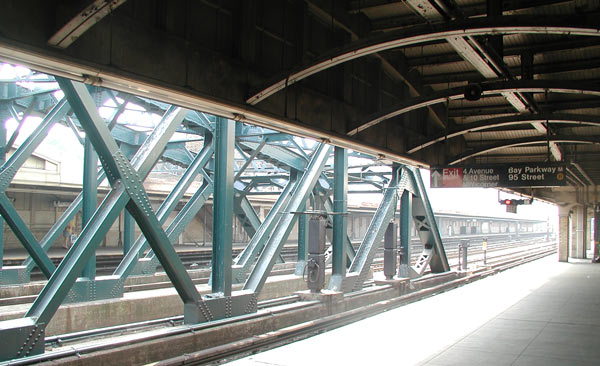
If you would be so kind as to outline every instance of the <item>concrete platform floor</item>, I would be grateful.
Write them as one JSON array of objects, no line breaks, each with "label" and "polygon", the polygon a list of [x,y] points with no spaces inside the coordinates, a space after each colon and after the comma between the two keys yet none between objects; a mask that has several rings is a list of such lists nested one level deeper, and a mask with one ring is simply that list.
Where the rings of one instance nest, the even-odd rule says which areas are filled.
[{"label": "concrete platform floor", "polygon": [[231,362],[231,366],[250,365],[288,366],[314,364],[375,365],[484,365],[549,366],[556,365],[585,366],[600,365],[600,264],[592,264],[588,261],[576,261],[572,263],[558,263],[555,255],[537,261],[412,304],[295,343]]}]

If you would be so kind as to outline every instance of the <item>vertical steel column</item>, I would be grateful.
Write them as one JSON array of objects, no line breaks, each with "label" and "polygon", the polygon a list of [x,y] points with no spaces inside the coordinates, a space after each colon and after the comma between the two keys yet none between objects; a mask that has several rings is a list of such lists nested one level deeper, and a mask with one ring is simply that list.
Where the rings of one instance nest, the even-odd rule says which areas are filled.
[{"label": "vertical steel column", "polygon": [[593,256],[592,258],[594,262],[598,262],[598,257],[600,256],[600,252],[599,248],[600,244],[600,206],[596,205],[594,208],[594,214],[593,237],[594,246],[593,251]]},{"label": "vertical steel column", "polygon": [[[3,103],[0,107],[0,166],[3,166],[5,162],[5,154],[7,149],[6,138],[6,130],[4,122],[5,118],[4,119],[5,113],[3,113],[2,109],[6,108],[6,104]],[[4,242],[4,221],[0,215],[0,271],[2,270],[3,264]],[[23,116],[23,120],[27,117]]]},{"label": "vertical steel column", "polygon": [[221,117],[217,117],[215,133],[215,165],[213,219],[213,252],[212,261],[211,284],[213,293],[222,293],[226,296],[231,296],[232,276],[232,230],[233,208],[233,194],[235,131],[235,122]]},{"label": "vertical steel column", "polygon": [[131,248],[133,244],[134,238],[134,231],[135,229],[134,220],[130,213],[126,210],[124,210],[123,231],[123,254],[124,256],[128,253]]},{"label": "vertical steel column", "polygon": [[[411,243],[412,221],[412,193],[407,190],[402,193],[400,209],[400,235],[402,255],[400,264],[401,266],[401,271],[403,266],[410,266],[411,250],[410,241]],[[402,273],[399,275],[404,276]]]},{"label": "vertical steel column", "polygon": [[[299,276],[303,275],[306,263],[307,257],[308,226],[309,216],[301,213],[298,217],[298,245],[297,262],[295,274]],[[307,205],[305,201],[300,207],[298,211],[302,212],[306,211]]]},{"label": "vertical steel column", "polygon": [[346,273],[346,262],[345,243],[347,236],[347,219],[346,215],[347,207],[347,197],[348,175],[347,170],[348,154],[346,149],[339,147],[335,147],[334,152],[334,182],[333,193],[334,213],[333,217],[332,258],[332,276],[329,283],[329,290],[341,291],[342,287],[342,283]]},{"label": "vertical steel column", "polygon": [[[84,160],[83,183],[82,222],[82,231],[96,211],[97,201],[97,186],[98,164],[98,158],[90,139],[86,137],[84,147]],[[86,277],[90,279],[94,279],[96,274],[96,257],[94,252],[82,273],[82,277]]]},{"label": "vertical steel column", "polygon": [[558,258],[559,262],[568,262],[569,254],[569,247],[570,227],[569,222],[570,210],[571,206],[563,206],[559,205],[559,216],[558,239]]},{"label": "vertical steel column", "polygon": [[384,235],[384,273],[386,280],[392,280],[396,274],[397,262],[397,228],[395,220],[389,223]]}]

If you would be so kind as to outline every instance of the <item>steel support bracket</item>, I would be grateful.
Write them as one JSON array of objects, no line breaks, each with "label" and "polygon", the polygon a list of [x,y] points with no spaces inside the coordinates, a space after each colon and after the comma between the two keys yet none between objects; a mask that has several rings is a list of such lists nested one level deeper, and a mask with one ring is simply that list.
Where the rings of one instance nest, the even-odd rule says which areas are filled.
[{"label": "steel support bracket", "polygon": [[101,300],[119,298],[123,297],[124,291],[124,283],[119,276],[113,276],[101,276],[91,280],[90,279],[81,277],[77,279],[73,286],[63,301],[63,304]]},{"label": "steel support bracket", "polygon": [[41,354],[44,352],[45,338],[45,324],[41,323],[36,324],[33,318],[28,317],[3,321],[0,330],[0,362],[28,356]]},{"label": "steel support bracket", "polygon": [[27,283],[30,281],[30,271],[28,271],[26,266],[5,266],[0,269],[0,286],[13,285]]},{"label": "steel support bracket", "polygon": [[195,303],[184,304],[184,314],[185,322],[193,324],[198,323],[207,322],[248,314],[255,313],[257,309],[258,294],[249,290],[235,291],[231,296],[222,296],[215,294],[203,295],[201,299]]}]

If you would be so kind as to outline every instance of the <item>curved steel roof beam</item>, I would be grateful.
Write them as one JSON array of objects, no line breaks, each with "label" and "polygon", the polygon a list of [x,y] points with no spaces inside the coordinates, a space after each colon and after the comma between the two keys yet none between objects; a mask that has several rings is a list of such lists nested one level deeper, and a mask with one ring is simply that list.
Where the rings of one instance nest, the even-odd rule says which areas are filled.
[{"label": "curved steel roof beam", "polygon": [[587,125],[600,126],[600,116],[592,115],[552,113],[544,113],[540,114],[534,114],[516,115],[493,118],[462,125],[459,126],[460,128],[446,134],[441,134],[436,137],[418,145],[407,151],[411,154],[436,143],[472,132],[481,131],[494,128],[524,124],[549,122],[550,123],[560,123],[582,125]]},{"label": "curved steel roof beam", "polygon": [[494,34],[513,34],[517,33],[538,34],[552,34],[594,36],[600,36],[600,26],[596,23],[579,18],[567,17],[552,18],[535,16],[504,16],[492,19],[485,17],[461,20],[444,23],[430,24],[415,27],[410,30],[402,30],[384,33],[380,33],[359,40],[326,54],[313,63],[296,70],[279,78],[276,82],[247,99],[248,104],[255,105],[277,92],[309,76],[337,65],[354,59],[390,49],[434,41],[443,40],[450,37],[461,37]]},{"label": "curved steel roof beam", "polygon": [[565,143],[588,144],[600,144],[600,136],[550,136],[549,138],[545,136],[538,137],[530,137],[518,139],[512,139],[491,144],[457,155],[448,162],[448,165],[452,165],[457,164],[463,161],[476,156],[497,150],[505,148],[524,146],[532,145],[550,142]]},{"label": "curved steel roof beam", "polygon": [[[587,85],[575,81],[553,80],[511,80],[505,81],[485,82],[478,84],[482,86],[482,96],[488,95],[499,94],[505,92],[542,92],[573,93],[600,96],[600,86],[592,85]],[[465,86],[461,86],[435,92],[430,95],[411,98],[376,114],[369,116],[348,131],[347,135],[352,136],[387,119],[430,105],[458,99],[464,98]]]}]

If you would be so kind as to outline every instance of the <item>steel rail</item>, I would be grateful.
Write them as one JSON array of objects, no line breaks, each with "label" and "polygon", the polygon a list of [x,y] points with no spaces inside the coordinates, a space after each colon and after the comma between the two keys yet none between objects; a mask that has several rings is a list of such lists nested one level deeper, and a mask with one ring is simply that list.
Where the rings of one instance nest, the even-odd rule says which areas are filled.
[{"label": "steel rail", "polygon": [[[186,364],[191,361],[205,363],[257,348],[257,339],[262,347],[271,344],[275,341],[279,344],[282,339],[296,338],[303,334],[312,334],[316,331],[330,330],[365,317],[375,315],[379,313],[461,285],[491,274],[546,256],[557,251],[554,247],[549,250],[537,252],[525,257],[519,256],[515,259],[514,254],[509,261],[496,264],[477,273],[473,276],[466,276],[445,283],[365,306],[286,328],[264,335],[254,336],[249,343],[244,340],[173,358],[168,361],[181,362],[181,357],[185,357]],[[141,334],[133,339],[112,341],[84,346],[74,345],[67,349],[0,363],[0,366],[9,365],[28,365],[94,352],[106,350],[161,338],[197,332],[212,327],[230,324],[240,321],[272,316],[277,313],[288,311],[288,308],[239,316],[202,324],[178,326],[174,328],[161,329],[145,334]],[[81,338],[86,338],[108,332],[115,332],[128,329],[127,326],[149,326],[176,321],[184,317],[173,317],[99,329],[68,334],[48,338],[46,343],[50,342],[54,343]],[[274,299],[261,302],[263,306],[275,306],[296,301],[295,295],[279,299]],[[311,307],[319,302],[313,301],[298,304],[298,308]],[[362,296],[372,291],[356,292],[349,295],[353,297]],[[385,285],[374,289],[378,291],[389,289],[391,285]],[[171,365],[162,361],[156,365]],[[428,278],[421,278],[414,281],[426,281]],[[442,273],[441,276],[447,276],[449,273]]]},{"label": "steel rail", "polygon": [[[130,292],[151,290],[172,287],[171,281],[162,281],[127,285],[124,286],[124,292]],[[523,245],[523,241],[512,243],[501,241],[500,242],[494,241],[494,237],[488,235],[488,254],[498,251],[519,247],[530,246],[529,244]],[[38,296],[35,294],[0,299],[0,306],[30,303]],[[286,268],[285,264],[282,265],[276,264],[270,275],[285,275],[294,273],[295,264],[292,262],[287,262],[289,266],[294,268]],[[445,239],[445,247],[448,259],[455,259],[457,252],[456,247],[457,243],[452,242],[448,243]],[[209,275],[208,266],[206,268],[202,267],[198,270],[207,272],[207,274],[191,279],[195,285],[208,283]],[[411,257],[413,262],[418,256],[421,249],[419,239],[414,239],[412,245],[415,251]],[[373,260],[371,267],[376,271],[381,270],[383,264],[381,255]],[[483,252],[479,247],[471,246],[469,251],[469,255],[477,255]],[[297,252],[293,250],[289,250],[283,253],[284,257],[295,257]],[[195,257],[191,257],[184,260],[184,263],[195,262],[199,262]],[[528,241],[540,239],[537,237],[527,238]],[[210,259],[204,258],[205,265],[209,263]],[[540,236],[545,236],[545,233],[536,233]],[[456,237],[457,241],[466,237],[462,237]],[[475,238],[481,238],[484,236],[476,236]],[[506,233],[500,233],[502,237]],[[106,273],[112,273],[112,269]],[[467,238],[472,238],[475,236],[469,236]]]},{"label": "steel rail", "polygon": [[[553,251],[547,251],[522,260],[492,269],[485,272],[463,277],[434,286],[413,292],[391,299],[385,300],[363,307],[331,315],[318,319],[295,325],[275,331],[219,346],[175,357],[154,363],[157,366],[192,365],[198,365],[221,360],[226,358],[230,359],[235,356],[245,357],[250,352],[254,354],[258,350],[276,347],[287,343],[291,340],[297,341],[325,331],[331,330],[351,323],[419,300],[460,286],[484,277],[549,255]],[[389,284],[381,288],[390,288]]]}]

